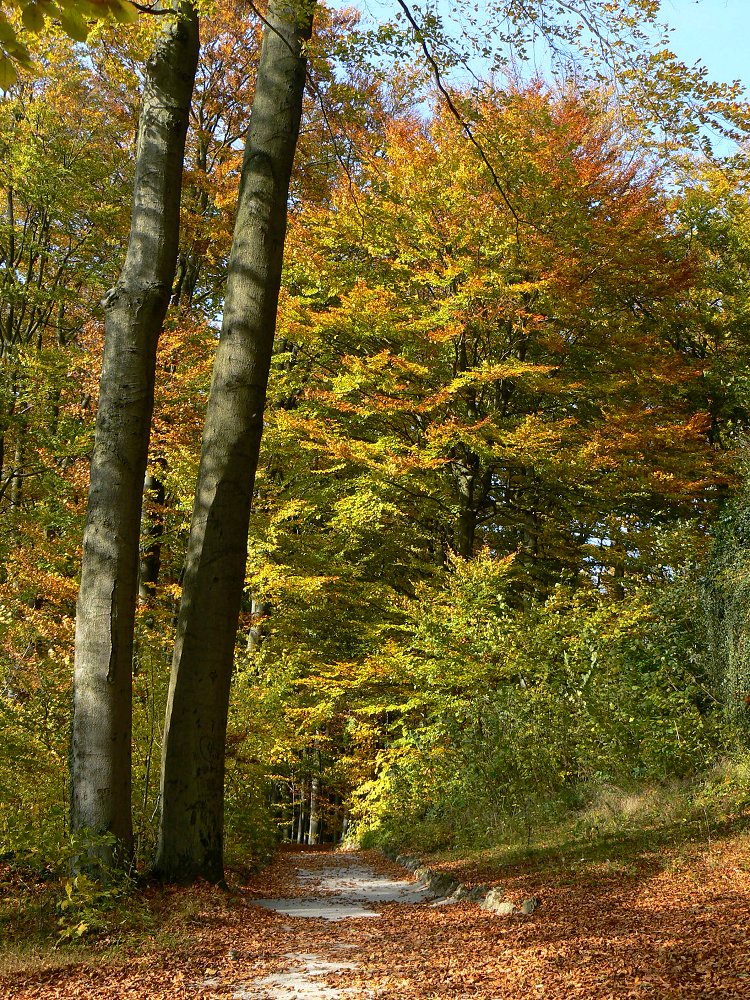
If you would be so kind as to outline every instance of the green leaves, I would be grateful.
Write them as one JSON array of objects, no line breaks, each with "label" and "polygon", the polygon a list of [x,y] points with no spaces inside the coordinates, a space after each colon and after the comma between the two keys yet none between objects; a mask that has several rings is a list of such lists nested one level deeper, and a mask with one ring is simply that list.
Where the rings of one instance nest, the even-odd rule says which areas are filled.
[{"label": "green leaves", "polygon": [[49,21],[57,22],[71,39],[81,43],[86,42],[95,22],[104,18],[111,17],[119,23],[128,24],[134,23],[139,17],[139,9],[129,0],[10,0],[11,15],[9,19],[0,11],[0,90],[8,91],[18,80],[18,66],[30,71],[33,61],[24,34],[38,35],[44,32]]},{"label": "green leaves", "polygon": [[58,19],[63,29],[69,37],[78,42],[85,42],[88,38],[90,31],[90,25],[84,18],[81,12],[75,9],[61,9],[58,14]]},{"label": "green leaves", "polygon": [[701,767],[716,735],[711,719],[701,714],[701,694],[691,674],[691,646],[696,640],[689,583],[679,582],[650,597],[641,593],[625,601],[612,601],[594,589],[558,590],[549,600],[509,609],[513,584],[498,573],[488,553],[469,562],[454,561],[451,576],[422,587],[417,599],[407,604],[402,641],[382,648],[372,671],[405,679],[402,703],[390,699],[390,737],[380,762],[378,778],[361,789],[360,809],[366,822],[394,835],[454,844],[463,837],[477,845],[489,841],[511,816],[563,798],[594,775],[607,781],[660,780]]},{"label": "green leaves", "polygon": [[15,25],[0,10],[0,89],[7,92],[16,82],[18,78],[18,67],[30,68],[31,63],[30,54],[26,46],[18,36]]},{"label": "green leaves", "polygon": [[31,4],[23,8],[22,15],[22,22],[24,27],[29,31],[33,33],[40,33],[44,27],[45,21],[45,16],[40,5],[36,4]]},{"label": "green leaves", "polygon": [[139,18],[140,12],[135,5],[126,0],[118,0],[118,2],[112,4],[110,8],[110,13],[113,18],[120,23],[128,24],[133,23]]},{"label": "green leaves", "polygon": [[17,80],[18,76],[14,63],[7,55],[0,55],[0,89],[4,91],[8,90],[14,85]]}]

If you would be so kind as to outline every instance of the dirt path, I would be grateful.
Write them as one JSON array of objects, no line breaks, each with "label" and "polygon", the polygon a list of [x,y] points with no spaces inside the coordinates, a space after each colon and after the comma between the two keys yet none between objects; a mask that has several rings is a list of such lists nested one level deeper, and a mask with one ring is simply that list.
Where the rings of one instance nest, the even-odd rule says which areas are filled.
[{"label": "dirt path", "polygon": [[377,907],[392,903],[415,904],[428,902],[433,898],[427,890],[413,881],[405,870],[397,877],[380,872],[355,852],[343,852],[320,856],[301,852],[288,855],[288,860],[296,866],[295,887],[301,895],[290,898],[259,900],[259,905],[288,916],[334,920],[380,916]]},{"label": "dirt path", "polygon": [[[378,870],[355,852],[320,854],[299,852],[287,854],[287,864],[295,866],[294,875],[289,878],[288,888],[298,893],[293,896],[256,900],[258,906],[294,920],[322,920],[334,923],[380,917],[380,908],[392,905],[429,905],[433,897],[427,890],[409,879],[405,870],[397,876]],[[332,927],[325,944],[325,954],[289,951],[283,954],[288,963],[286,969],[249,981],[235,990],[233,997],[237,1000],[337,1000],[353,993],[353,988],[340,983],[358,970],[358,945]],[[201,985],[216,988],[222,985],[219,978]],[[293,930],[292,925],[285,925],[285,929]]]},{"label": "dirt path", "polygon": [[652,857],[630,864],[581,865],[582,859],[559,858],[555,866],[530,860],[511,868],[457,863],[441,866],[467,885],[502,882],[511,901],[537,894],[543,905],[531,915],[496,916],[469,902],[434,907],[406,872],[374,853],[281,852],[271,867],[228,894],[208,885],[187,889],[154,887],[144,902],[154,926],[152,939],[112,955],[112,941],[103,941],[100,968],[73,959],[65,967],[15,975],[0,983],[0,997],[29,1000],[184,1000],[516,1000],[521,997],[569,1000],[652,998],[659,1000],[746,1000],[750,995],[750,841],[740,838],[672,858]]}]

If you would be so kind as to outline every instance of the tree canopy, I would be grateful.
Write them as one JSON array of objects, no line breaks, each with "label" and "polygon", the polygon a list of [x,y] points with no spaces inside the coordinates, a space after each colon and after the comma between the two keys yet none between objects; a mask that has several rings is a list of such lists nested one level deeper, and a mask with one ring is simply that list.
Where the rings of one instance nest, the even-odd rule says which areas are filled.
[{"label": "tree canopy", "polygon": [[[179,4],[135,24],[130,2],[9,3],[0,25],[0,196],[0,591],[0,842],[20,862],[38,849],[81,862],[81,840],[69,840],[65,780],[76,593],[81,570],[100,587],[94,636],[103,691],[114,676],[108,634],[122,637],[125,747],[132,752],[133,794],[119,804],[134,823],[133,843],[104,819],[96,836],[120,838],[141,868],[152,864],[160,809],[165,820],[157,866],[166,878],[222,873],[223,794],[229,847],[351,834],[385,844],[413,836],[448,844],[454,829],[488,843],[506,823],[570,801],[593,781],[661,781],[694,774],[746,739],[746,438],[749,417],[747,107],[739,85],[717,85],[661,45],[656,0],[484,4],[481,11],[395,5],[393,16],[372,29],[358,13],[309,5]],[[136,462],[119,445],[106,454],[122,485],[81,548],[87,493],[96,489],[102,433],[124,431],[126,403],[140,411]],[[157,105],[174,125],[177,104],[164,96],[179,81],[186,145],[143,164]],[[201,50],[193,87],[180,25],[200,23]],[[525,69],[536,38],[551,52],[539,73]],[[130,371],[141,325],[146,349],[141,380]],[[121,309],[120,355],[112,355],[114,308]],[[180,784],[182,799],[173,814],[165,798]],[[72,817],[81,837],[96,823]]]}]

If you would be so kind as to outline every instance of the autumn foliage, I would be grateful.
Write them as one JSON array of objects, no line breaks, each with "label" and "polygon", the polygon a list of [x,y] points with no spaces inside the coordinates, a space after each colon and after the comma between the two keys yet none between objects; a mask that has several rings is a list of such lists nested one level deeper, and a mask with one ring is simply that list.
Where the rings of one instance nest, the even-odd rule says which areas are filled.
[{"label": "autumn foliage", "polygon": [[[747,267],[750,263],[746,162],[742,155],[717,166],[692,155],[666,164],[637,143],[608,91],[583,85],[507,82],[456,92],[450,110],[410,65],[387,70],[360,61],[341,41],[358,32],[357,15],[323,10],[310,46],[310,76],[292,191],[283,288],[253,512],[227,747],[228,844],[232,859],[262,854],[279,839],[488,844],[575,804],[596,784],[687,781],[739,741],[750,679],[744,594],[748,530],[742,454],[748,421]],[[85,4],[18,4],[19,18],[0,22],[0,854],[60,875],[75,849],[66,834],[67,715],[81,533],[97,398],[103,313],[98,303],[115,279],[128,225],[139,66],[154,27],[142,22],[130,33],[98,24],[85,55],[63,31],[37,35],[37,14],[92,13]],[[179,261],[161,344],[143,524],[141,582],[134,659],[136,865],[149,865],[156,812],[165,692],[262,23],[244,6],[217,0],[202,28],[203,45],[186,152]],[[33,76],[1,76],[19,38],[44,71]]]}]

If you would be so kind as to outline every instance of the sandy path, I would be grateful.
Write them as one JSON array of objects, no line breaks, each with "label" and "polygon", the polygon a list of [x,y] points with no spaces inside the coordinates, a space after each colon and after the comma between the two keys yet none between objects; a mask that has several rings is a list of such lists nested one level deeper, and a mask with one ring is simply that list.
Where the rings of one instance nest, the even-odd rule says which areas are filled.
[{"label": "sandy path", "polygon": [[[434,898],[430,892],[409,878],[405,870],[403,878],[378,871],[357,852],[341,852],[323,855],[299,852],[286,855],[287,866],[292,866],[289,885],[296,895],[257,900],[256,905],[295,920],[309,919],[333,922],[379,918],[381,907],[394,904],[411,906],[428,903]],[[358,968],[356,944],[343,940],[332,928],[325,955],[309,952],[287,952],[284,956],[288,963],[286,968],[250,982],[233,992],[233,1000],[338,1000],[353,992],[349,986],[329,984],[331,977],[339,979]],[[211,988],[221,984],[207,979],[201,986]]]},{"label": "sandy path", "polygon": [[287,916],[329,919],[336,921],[349,918],[378,917],[376,906],[391,903],[414,904],[426,902],[432,898],[429,892],[413,881],[408,881],[407,872],[401,880],[378,872],[355,852],[333,854],[321,857],[300,852],[288,856],[297,865],[296,884],[306,894],[302,897],[260,900],[258,904]]}]

